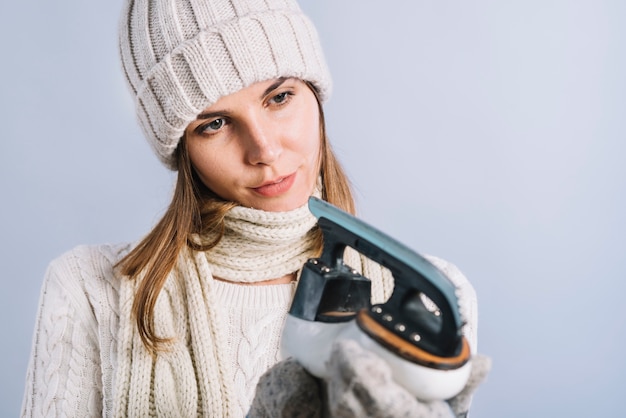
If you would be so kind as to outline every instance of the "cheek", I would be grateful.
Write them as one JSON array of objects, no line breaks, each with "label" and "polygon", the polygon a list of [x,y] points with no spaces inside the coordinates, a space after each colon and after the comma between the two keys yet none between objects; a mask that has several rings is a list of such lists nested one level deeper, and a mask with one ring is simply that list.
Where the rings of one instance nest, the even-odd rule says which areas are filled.
[{"label": "cheek", "polygon": [[195,147],[192,145],[188,146],[191,163],[198,175],[205,185],[211,189],[223,182],[224,178],[227,177],[227,171],[228,165],[224,165],[224,160],[216,157],[219,153],[215,150],[208,150],[201,147]]},{"label": "cheek", "polygon": [[300,152],[306,156],[309,160],[316,161],[319,159],[319,155],[321,151],[321,143],[318,111],[316,101],[315,106],[311,106],[302,114],[309,115],[314,115],[311,117],[303,118],[297,125],[298,135],[295,137],[299,138],[298,145]]},{"label": "cheek", "polygon": [[321,154],[322,150],[321,141],[322,143],[319,125],[319,123],[317,120],[311,127],[311,131],[309,144],[309,148],[308,152],[317,169],[319,169],[321,162]]},{"label": "cheek", "polygon": [[312,136],[307,150],[306,151],[307,155],[308,155],[311,162],[311,165],[315,167],[315,169],[319,169],[321,161],[321,143],[319,135]]},{"label": "cheek", "polygon": [[292,151],[300,160],[313,168],[315,168],[319,159],[320,149],[320,142],[319,130],[316,124],[302,123],[297,125],[289,132],[289,145],[285,146]]}]

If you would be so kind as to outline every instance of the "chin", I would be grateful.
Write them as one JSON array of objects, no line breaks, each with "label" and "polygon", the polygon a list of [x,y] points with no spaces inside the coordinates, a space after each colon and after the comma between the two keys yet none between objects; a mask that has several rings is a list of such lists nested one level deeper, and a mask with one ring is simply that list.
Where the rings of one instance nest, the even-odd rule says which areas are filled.
[{"label": "chin", "polygon": [[258,204],[252,206],[258,209],[270,212],[285,212],[297,209],[306,204],[309,196],[297,199],[277,199],[273,201],[258,202]]},{"label": "chin", "polygon": [[270,212],[285,212],[297,209],[307,204],[309,198],[313,193],[313,188],[311,188],[311,192],[304,192],[300,191],[295,193],[293,190],[280,196],[270,197],[262,197],[256,196],[248,202],[250,203],[243,205]]}]

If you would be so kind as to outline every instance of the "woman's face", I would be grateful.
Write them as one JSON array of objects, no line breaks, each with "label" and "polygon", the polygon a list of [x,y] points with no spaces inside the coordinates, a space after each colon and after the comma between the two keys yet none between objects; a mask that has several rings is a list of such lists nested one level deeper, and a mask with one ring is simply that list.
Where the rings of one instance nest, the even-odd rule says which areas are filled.
[{"label": "woman's face", "polygon": [[314,94],[303,81],[292,78],[281,78],[257,83],[220,99],[201,113],[185,130],[186,143],[191,162],[203,183],[216,194],[226,200],[234,201],[244,206],[269,211],[288,211],[304,205],[314,189],[319,173],[320,133],[318,104]]}]

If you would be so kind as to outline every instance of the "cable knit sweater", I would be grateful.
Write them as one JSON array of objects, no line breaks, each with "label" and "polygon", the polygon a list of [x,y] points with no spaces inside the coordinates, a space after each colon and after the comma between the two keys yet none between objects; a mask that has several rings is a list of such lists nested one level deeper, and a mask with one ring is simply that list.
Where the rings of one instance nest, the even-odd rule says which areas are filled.
[{"label": "cable knit sweater", "polygon": [[[280,332],[293,294],[293,285],[250,286],[214,281],[212,287],[214,305],[207,308],[220,312],[220,338],[214,340],[206,363],[218,362],[218,368],[210,369],[209,376],[201,376],[194,367],[195,355],[190,349],[191,369],[164,370],[160,365],[188,364],[178,358],[164,363],[155,362],[153,372],[145,371],[135,352],[143,347],[132,346],[133,354],[124,353],[124,341],[129,341],[123,316],[128,307],[120,306],[121,290],[128,280],[115,275],[113,267],[129,250],[129,245],[78,247],[51,263],[43,285],[23,406],[22,416],[169,416],[220,416],[243,417],[251,401],[259,376],[279,359]],[[462,313],[469,323],[464,330],[474,351],[476,347],[476,299],[472,287],[455,267],[438,259],[431,259],[460,289]],[[392,288],[392,277],[385,271],[353,254],[347,257],[348,264],[358,266],[363,261],[361,271],[373,280],[373,301],[381,301],[388,297]],[[140,378],[145,373],[148,380],[145,384],[152,388],[145,400],[147,409],[130,410],[122,376],[132,376],[135,385],[142,385]],[[196,396],[185,400],[187,393],[174,395],[169,393],[190,385],[197,387],[207,385],[218,388],[217,399],[205,400],[204,408]],[[184,401],[188,404],[169,405],[173,410],[162,410],[158,399],[171,396],[177,402]],[[173,293],[166,292],[171,298],[162,298],[168,309],[175,309],[179,301],[171,299]],[[121,371],[129,363],[129,374]],[[197,396],[208,396],[206,389]],[[182,346],[192,343],[183,339]],[[198,315],[192,311],[188,315]]]}]

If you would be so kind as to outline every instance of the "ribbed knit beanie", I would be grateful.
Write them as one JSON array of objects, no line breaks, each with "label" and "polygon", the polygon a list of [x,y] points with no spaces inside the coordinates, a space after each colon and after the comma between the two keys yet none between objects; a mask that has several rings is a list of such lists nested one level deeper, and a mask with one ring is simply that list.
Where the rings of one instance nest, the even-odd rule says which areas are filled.
[{"label": "ribbed knit beanie", "polygon": [[315,28],[308,18],[303,14],[295,0],[127,0],[122,13],[119,36],[120,52],[125,75],[135,100],[137,115],[145,135],[160,159],[171,169],[176,169],[173,154],[187,126],[205,109],[222,97],[238,91],[256,82],[283,77],[293,77],[312,82],[323,101],[330,95],[331,81]]}]

